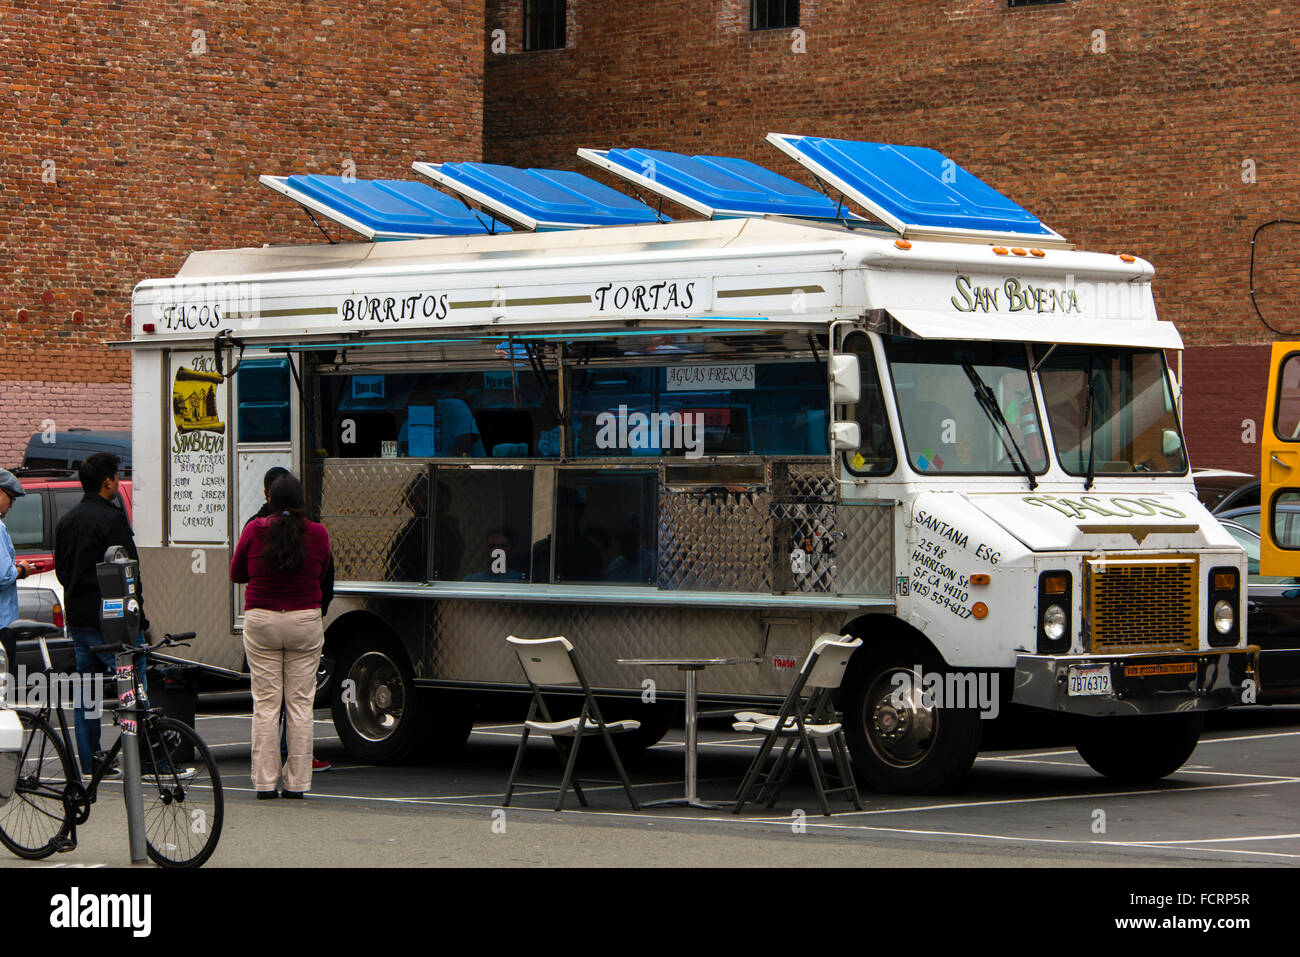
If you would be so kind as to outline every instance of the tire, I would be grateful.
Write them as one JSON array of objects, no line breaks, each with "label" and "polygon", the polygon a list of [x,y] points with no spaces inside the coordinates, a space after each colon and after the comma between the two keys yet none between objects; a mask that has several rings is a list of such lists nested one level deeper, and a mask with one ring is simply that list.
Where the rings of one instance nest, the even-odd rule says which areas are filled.
[{"label": "tire", "polygon": [[[359,761],[372,764],[398,764],[463,743],[469,732],[464,714],[453,714],[450,708],[440,707],[434,693],[415,688],[413,671],[405,652],[393,636],[372,634],[354,637],[339,656],[330,689],[331,712],[337,733],[350,754]],[[439,717],[450,721],[440,728]],[[472,728],[472,714],[468,718]]]},{"label": "tire", "polygon": [[608,708],[601,702],[602,713],[608,721],[633,719],[641,723],[637,730],[611,735],[621,759],[628,760],[637,758],[660,741],[673,726],[680,712],[680,706],[674,702],[638,703],[632,704],[611,704]]},{"label": "tire", "polygon": [[1203,712],[1186,714],[1126,717],[1082,718],[1080,724],[1076,747],[1079,753],[1094,770],[1108,778],[1130,782],[1151,782],[1167,776],[1183,766],[1197,746],[1203,722]]},{"label": "tire", "polygon": [[[953,788],[970,769],[978,752],[982,728],[978,709],[926,708],[921,697],[921,681],[915,678],[915,666],[920,664],[925,672],[944,673],[944,665],[931,651],[919,649],[916,643],[894,640],[858,651],[866,657],[850,663],[843,690],[845,731],[856,773],[872,790],[882,793],[931,794]],[[894,677],[902,672],[912,677],[915,690],[900,709],[896,702],[898,686]]]},{"label": "tire", "polygon": [[148,857],[160,866],[172,868],[199,867],[211,857],[220,838],[224,817],[224,796],[219,772],[207,746],[189,725],[171,718],[157,717],[144,725],[140,743],[145,828]]},{"label": "tire", "polygon": [[418,688],[417,693],[418,707],[416,741],[411,753],[419,760],[439,762],[455,757],[463,748],[473,729],[477,708],[473,697],[467,693],[437,688]]},{"label": "tire", "polygon": [[17,711],[23,730],[23,745],[19,755],[18,777],[13,795],[0,810],[0,843],[17,856],[28,859],[42,859],[54,853],[72,831],[74,814],[65,797],[70,782],[81,783],[63,743],[44,719],[28,711]]}]

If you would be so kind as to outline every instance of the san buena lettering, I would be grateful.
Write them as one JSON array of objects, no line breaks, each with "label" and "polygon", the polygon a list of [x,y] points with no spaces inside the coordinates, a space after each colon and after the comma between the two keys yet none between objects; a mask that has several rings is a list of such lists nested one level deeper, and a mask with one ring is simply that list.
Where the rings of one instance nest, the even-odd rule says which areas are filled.
[{"label": "san buena lettering", "polygon": [[1076,292],[1073,288],[1058,289],[1021,283],[1017,278],[1007,278],[1001,287],[974,284],[970,276],[958,275],[955,282],[958,295],[950,298],[953,307],[959,312],[1028,311],[1046,314],[1059,313],[1069,314],[1082,312]]},{"label": "san buena lettering", "polygon": [[1119,496],[1108,497],[1104,503],[1096,496],[1082,496],[1075,499],[1046,495],[1024,497],[1024,501],[1034,506],[1051,508],[1073,519],[1083,519],[1090,513],[1106,517],[1142,517],[1161,516],[1171,518],[1186,518],[1185,513],[1156,499]]}]

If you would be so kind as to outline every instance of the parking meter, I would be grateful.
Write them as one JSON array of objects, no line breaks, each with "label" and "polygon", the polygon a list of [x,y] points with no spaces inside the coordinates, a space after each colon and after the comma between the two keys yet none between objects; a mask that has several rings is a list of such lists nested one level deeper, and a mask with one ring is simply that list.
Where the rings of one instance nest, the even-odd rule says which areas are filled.
[{"label": "parking meter", "polygon": [[105,552],[104,561],[95,567],[101,596],[100,622],[102,633],[107,643],[121,643],[133,648],[137,643],[141,618],[141,609],[138,590],[139,574],[139,563],[129,557],[123,546],[112,546]]},{"label": "parking meter", "polygon": [[[138,711],[133,712],[128,709],[147,709],[148,703],[143,697],[144,681],[139,682],[143,700],[135,701],[135,683],[132,679],[136,653],[127,649],[116,655],[116,677],[119,712],[118,726],[123,739],[122,754],[129,837],[132,863],[143,863],[147,858],[140,768]],[[105,552],[104,561],[95,567],[101,596],[100,619],[101,631],[107,643],[124,645],[133,650],[137,646],[142,614],[139,595],[139,563],[129,557],[123,546],[112,546]]]}]

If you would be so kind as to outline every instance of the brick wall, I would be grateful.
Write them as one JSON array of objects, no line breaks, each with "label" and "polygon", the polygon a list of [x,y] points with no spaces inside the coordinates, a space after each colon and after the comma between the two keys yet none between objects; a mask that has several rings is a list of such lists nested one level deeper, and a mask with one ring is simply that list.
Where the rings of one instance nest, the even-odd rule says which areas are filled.
[{"label": "brick wall", "polygon": [[[521,0],[488,0],[487,28],[505,30],[507,52],[486,55],[484,154],[489,161],[580,169],[576,148],[637,145],[742,156],[801,179],[803,171],[762,141],[768,130],[932,146],[952,157],[1087,250],[1138,253],[1156,265],[1155,295],[1162,317],[1176,321],[1188,345],[1261,343],[1274,337],[1255,317],[1248,298],[1249,243],[1255,226],[1280,216],[1300,221],[1300,122],[1300,21],[1293,5],[1275,0],[1170,0],[1159,4],[1093,0],[1009,10],[1004,0],[870,0],[804,0],[798,36],[787,30],[750,32],[747,0],[665,0],[647,5],[608,0],[570,0],[567,50],[521,53]],[[1284,330],[1300,328],[1300,227],[1278,227],[1261,234],[1256,287],[1263,312]],[[1247,363],[1241,395],[1264,395],[1258,368]],[[1203,441],[1221,447],[1237,430],[1208,433]]]},{"label": "brick wall", "polygon": [[[51,416],[70,424],[129,425],[119,413],[129,390],[129,359],[98,344],[123,337],[132,287],[142,279],[173,274],[192,249],[323,240],[298,208],[257,184],[258,173],[341,172],[349,159],[360,177],[412,177],[411,160],[468,160],[481,158],[484,17],[482,0],[401,0],[379,4],[301,0],[139,2],[0,0],[0,93],[5,121],[5,148],[0,154],[0,385],[9,414],[0,438],[0,461],[14,461],[34,423]],[[73,391],[60,383],[90,383]]]},{"label": "brick wall", "polygon": [[1195,466],[1224,468],[1259,475],[1261,465],[1260,436],[1264,421],[1270,350],[1269,345],[1246,346],[1190,347],[1183,354],[1183,409],[1185,435],[1191,460]]},{"label": "brick wall", "polygon": [[82,427],[98,430],[128,430],[132,429],[130,381],[77,383],[57,380],[0,380],[0,405],[6,412],[0,424],[0,468],[12,469],[21,464],[23,454],[32,435],[45,430],[49,421],[57,432]]}]

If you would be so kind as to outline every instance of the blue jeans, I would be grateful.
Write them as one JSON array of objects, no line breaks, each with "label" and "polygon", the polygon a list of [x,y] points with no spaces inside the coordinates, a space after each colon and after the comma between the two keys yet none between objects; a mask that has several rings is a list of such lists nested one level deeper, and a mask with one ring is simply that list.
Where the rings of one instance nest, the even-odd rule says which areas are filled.
[{"label": "blue jeans", "polygon": [[[69,634],[73,641],[78,674],[106,674],[106,682],[111,681],[115,666],[115,655],[105,652],[91,652],[91,647],[103,645],[106,641],[98,629],[69,628]],[[76,707],[74,711],[74,727],[79,760],[83,773],[89,774],[94,772],[94,755],[100,748],[101,719],[87,720],[85,707]]]},{"label": "blue jeans", "polygon": [[[78,674],[105,674],[105,693],[115,692],[115,654],[107,652],[92,652],[90,648],[107,644],[106,640],[98,629],[68,628],[73,643]],[[74,711],[74,726],[79,762],[83,773],[90,774],[94,771],[94,756],[100,749],[101,718],[87,719],[85,707],[76,707]],[[140,686],[144,687],[143,675]]]}]

